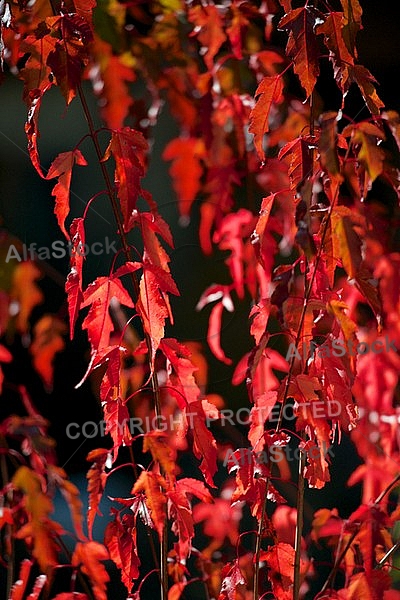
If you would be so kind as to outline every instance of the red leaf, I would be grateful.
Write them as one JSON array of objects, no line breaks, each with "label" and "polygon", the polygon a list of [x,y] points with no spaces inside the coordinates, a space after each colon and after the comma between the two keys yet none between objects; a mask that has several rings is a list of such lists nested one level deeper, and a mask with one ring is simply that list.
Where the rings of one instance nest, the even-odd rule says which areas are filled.
[{"label": "red leaf", "polygon": [[261,299],[257,304],[253,306],[250,312],[249,317],[251,321],[250,330],[251,335],[253,336],[257,345],[260,343],[261,338],[264,334],[268,323],[271,306],[269,299]]},{"label": "red leaf", "polygon": [[188,10],[188,20],[196,27],[191,35],[196,35],[204,50],[204,61],[209,71],[213,70],[213,60],[226,38],[223,28],[223,22],[218,9],[214,4],[196,6]]},{"label": "red leaf", "polygon": [[291,184],[291,187],[295,192],[310,175],[313,166],[309,146],[310,141],[308,138],[300,137],[285,145],[279,152],[278,157],[281,161],[284,157],[289,157],[289,168],[288,172]]},{"label": "red leaf", "polygon": [[110,578],[104,566],[101,561],[105,561],[109,559],[109,555],[105,546],[95,541],[84,542],[78,542],[75,547],[71,561],[72,566],[80,566],[82,573],[87,575],[92,586],[94,596],[96,600],[107,600],[107,584]]},{"label": "red leaf", "polygon": [[263,163],[265,159],[265,153],[263,147],[263,135],[269,131],[269,115],[273,105],[282,103],[283,99],[283,81],[281,75],[271,77],[265,77],[258,86],[255,93],[256,103],[250,114],[249,127],[249,133],[254,134],[254,144],[260,159]]},{"label": "red leaf", "polygon": [[7,348],[0,344],[0,362],[5,362],[7,363],[12,361],[13,357],[12,355]]},{"label": "red leaf", "polygon": [[48,55],[46,63],[52,70],[65,100],[68,106],[76,94],[77,87],[81,80],[83,67],[88,61],[88,55],[87,51],[88,45],[93,39],[92,31],[87,21],[83,18],[76,14],[65,14],[60,17],[48,17],[45,22],[51,29],[51,34],[58,38],[61,33],[61,40],[57,41],[54,49]]},{"label": "red leaf", "polygon": [[203,531],[204,535],[209,536],[215,543],[214,547],[219,547],[228,539],[232,545],[236,545],[239,535],[239,525],[242,515],[242,509],[240,505],[232,505],[229,499],[223,498],[216,498],[212,504],[197,503],[193,508],[193,518],[195,523],[199,523],[204,522]]},{"label": "red leaf", "polygon": [[101,448],[93,450],[88,454],[87,459],[92,464],[86,475],[88,482],[88,495],[89,497],[87,518],[89,539],[92,539],[92,535],[94,520],[96,516],[101,514],[98,508],[104,491],[107,479],[107,475],[105,472],[105,466],[109,456],[109,450]]},{"label": "red leaf", "polygon": [[20,566],[19,571],[19,577],[17,581],[13,585],[11,591],[9,600],[23,600],[26,588],[29,578],[33,563],[34,562],[28,559],[23,559]]},{"label": "red leaf", "polygon": [[202,502],[210,503],[214,500],[209,491],[205,486],[203,482],[196,479],[189,477],[179,479],[176,483],[175,487],[178,492],[186,495],[187,496],[195,496]]},{"label": "red leaf", "polygon": [[[268,550],[261,553],[260,560],[266,560],[268,567],[268,578],[271,583],[274,595],[281,600],[292,600],[293,594],[295,549],[290,545],[285,543],[279,542]],[[301,571],[304,571],[304,564],[301,560]]]},{"label": "red leaf", "polygon": [[213,241],[218,244],[220,250],[224,251],[226,250],[230,252],[229,256],[225,261],[230,271],[235,291],[241,300],[244,296],[244,267],[243,269],[245,246],[245,242],[250,236],[254,227],[254,215],[246,209],[240,209],[235,213],[230,214],[224,217],[213,237]]},{"label": "red leaf", "polygon": [[298,76],[301,84],[306,93],[307,98],[312,94],[319,74],[319,65],[318,61],[319,55],[317,40],[314,30],[317,20],[320,16],[319,12],[312,6],[307,6],[292,10],[285,15],[280,21],[278,27],[288,31],[289,37],[286,49],[286,54],[294,62],[294,71]]},{"label": "red leaf", "polygon": [[165,481],[161,476],[155,473],[146,471],[143,470],[132,489],[132,494],[137,494],[144,493],[145,498],[145,502],[150,512],[150,515],[155,528],[157,531],[161,541],[163,538],[164,525],[166,517],[166,498],[163,491],[167,488]]},{"label": "red leaf", "polygon": [[345,96],[349,89],[351,83],[349,66],[354,65],[354,59],[346,45],[344,37],[346,33],[344,25],[344,14],[341,12],[331,12],[326,18],[324,22],[316,27],[317,34],[324,33],[324,40],[325,44],[329,50],[329,57],[333,66],[335,80],[343,96],[343,100],[342,109]]},{"label": "red leaf", "polygon": [[130,128],[127,127],[112,131],[112,138],[105,152],[103,160],[108,160],[112,154],[115,162],[115,183],[117,187],[118,197],[120,201],[124,224],[125,231],[129,231],[128,226],[132,213],[135,209],[138,198],[141,191],[141,180],[145,173],[146,152],[148,151],[148,144],[141,133]]},{"label": "red leaf", "polygon": [[[207,401],[202,401],[198,400],[190,403],[188,407],[186,416],[193,435],[193,451],[195,455],[200,461],[200,468],[206,481],[210,487],[215,487],[213,478],[217,470],[217,451],[216,442],[211,432],[206,424],[206,412],[208,405]],[[214,406],[210,404],[210,408],[213,410],[212,417],[214,418],[217,412]]]},{"label": "red leaf", "polygon": [[133,309],[134,305],[127,291],[118,278],[110,278],[102,276],[98,278],[87,287],[83,294],[82,308],[92,305],[81,327],[88,330],[88,335],[92,348],[92,352],[97,352],[99,353],[109,345],[110,335],[114,328],[109,309],[109,305],[113,297],[117,298],[120,303]]},{"label": "red leaf", "polygon": [[76,150],[61,153],[57,156],[51,165],[45,179],[58,178],[58,182],[52,190],[52,194],[55,198],[55,205],[54,212],[57,218],[58,225],[68,241],[70,238],[65,228],[65,221],[69,213],[70,207],[69,202],[70,188],[73,166],[76,164],[83,166],[88,164],[78,148]]},{"label": "red leaf", "polygon": [[151,347],[151,367],[153,370],[155,356],[159,346],[160,342],[164,336],[165,322],[170,315],[169,305],[167,297],[160,291],[157,278],[149,269],[145,269],[141,278],[139,287],[140,293],[136,306],[137,311],[141,318],[145,331],[149,338]]},{"label": "red leaf", "polygon": [[92,10],[96,7],[97,3],[96,0],[74,0],[74,6],[77,14],[85,19],[89,22],[91,22]]},{"label": "red leaf", "polygon": [[177,582],[170,587],[168,591],[168,600],[179,600],[181,597],[183,591],[187,584],[187,582]]},{"label": "red leaf", "polygon": [[269,479],[270,475],[269,469],[266,465],[268,458],[263,452],[254,454],[251,448],[242,448],[232,452],[226,457],[225,462],[227,464],[229,473],[236,471],[236,486],[231,499],[232,503],[240,501],[244,501],[248,503],[250,507],[252,515],[260,520],[262,514],[263,506],[266,497],[273,502],[280,502],[285,503],[284,499],[274,487]]},{"label": "red leaf", "polygon": [[160,343],[160,350],[167,359],[167,367],[168,377],[167,384],[169,388],[168,392],[176,398],[179,407],[182,411],[188,405],[198,400],[200,391],[193,374],[197,370],[190,359],[190,352],[187,347],[171,338],[164,338]]},{"label": "red leaf", "polygon": [[207,335],[207,341],[210,348],[216,358],[222,362],[228,365],[232,364],[232,360],[226,356],[224,351],[221,346],[220,339],[222,319],[222,314],[224,307],[223,302],[218,302],[212,309],[210,313],[208,330]]},{"label": "red leaf", "polygon": [[185,138],[179,137],[170,141],[165,148],[162,155],[163,160],[173,161],[169,171],[171,176],[174,189],[178,197],[178,205],[180,216],[188,216],[193,202],[200,189],[200,182],[203,171],[201,159],[205,157],[205,149],[203,140],[200,138]]},{"label": "red leaf", "polygon": [[43,88],[42,90],[38,89],[34,89],[29,92],[27,97],[28,109],[27,121],[25,125],[25,130],[28,140],[28,152],[32,163],[39,175],[43,178],[45,178],[40,161],[37,144],[40,136],[38,124],[39,113],[43,96],[46,91],[53,85],[49,81]]},{"label": "red leaf", "polygon": [[74,219],[70,227],[70,231],[73,248],[70,259],[71,269],[67,277],[65,288],[67,294],[69,318],[70,339],[72,340],[77,317],[83,300],[82,279],[82,274],[83,264],[85,257],[83,251],[85,243],[85,237],[84,220],[81,218]]},{"label": "red leaf", "polygon": [[263,442],[260,448],[259,444],[264,441],[263,439],[265,424],[269,416],[277,401],[277,392],[275,391],[269,390],[256,397],[255,406],[251,409],[249,418],[250,424],[250,428],[248,434],[248,439],[255,451],[259,451],[263,449]]},{"label": "red leaf", "polygon": [[117,512],[113,521],[109,522],[105,529],[104,538],[104,543],[108,549],[111,558],[121,571],[121,579],[129,594],[134,582],[139,576],[140,561],[136,551],[136,530],[135,518],[133,514],[124,514],[121,519],[119,513]]},{"label": "red leaf", "polygon": [[240,585],[242,587],[246,585],[246,581],[240,569],[239,564],[237,559],[233,563],[229,563],[223,567],[221,574],[223,578],[221,590],[217,600],[236,600],[237,596],[237,589]]},{"label": "red leaf", "polygon": [[136,80],[136,74],[134,69],[129,65],[125,54],[121,55],[114,55],[111,44],[105,41],[95,34],[95,38],[92,47],[92,55],[97,68],[89,70],[89,75],[92,81],[94,90],[99,99],[100,109],[101,115],[105,122],[108,128],[116,130],[123,127],[125,120],[134,102],[132,95],[130,93],[130,83]]},{"label": "red leaf", "polygon": [[163,471],[167,481],[174,481],[177,470],[176,459],[176,450],[169,445],[169,439],[168,435],[158,430],[155,430],[144,433],[143,452],[150,451],[154,462],[158,463]]}]

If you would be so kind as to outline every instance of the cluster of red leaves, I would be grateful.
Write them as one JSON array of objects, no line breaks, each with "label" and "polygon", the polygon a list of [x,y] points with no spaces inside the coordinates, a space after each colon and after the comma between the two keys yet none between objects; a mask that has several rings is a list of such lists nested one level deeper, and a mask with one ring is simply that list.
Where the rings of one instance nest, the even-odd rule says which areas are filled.
[{"label": "cluster of red leaves", "polygon": [[[51,488],[59,488],[70,507],[77,541],[69,566],[89,578],[95,600],[105,600],[108,576],[102,560],[113,559],[128,593],[139,599],[141,566],[138,520],[166,546],[168,524],[176,540],[169,559],[169,600],[177,599],[195,579],[185,565],[194,553],[208,594],[221,600],[248,599],[253,591],[283,599],[298,598],[298,578],[306,585],[309,560],[303,548],[295,550],[293,531],[286,531],[276,513],[268,519],[266,500],[280,505],[286,501],[272,484],[272,466],[257,459],[260,453],[285,446],[296,436],[306,460],[302,474],[309,487],[320,489],[331,479],[325,449],[349,431],[364,462],[348,483],[364,482],[364,505],[346,521],[324,510],[315,515],[312,539],[317,544],[326,539],[336,557],[331,577],[320,598],[357,599],[396,598],[386,560],[398,511],[386,510],[387,491],[398,470],[397,412],[393,400],[398,381],[399,359],[397,352],[371,353],[361,356],[335,352],[338,342],[348,350],[359,342],[400,342],[398,257],[370,199],[376,181],[398,196],[400,151],[399,116],[384,110],[370,72],[357,61],[356,36],[362,26],[359,0],[340,0],[339,10],[305,5],[294,9],[290,0],[255,2],[188,2],[173,0],[119,4],[110,1],[98,6],[92,21],[93,2],[78,2],[67,12],[41,2],[14,7],[4,29],[5,60],[22,78],[28,113],[25,129],[31,161],[42,178],[57,179],[52,191],[58,225],[73,247],[66,286],[71,338],[81,313],[92,355],[82,382],[101,369],[99,396],[112,448],[98,448],[89,453],[87,535],[83,533],[79,493],[52,460],[50,449],[43,446],[47,426],[27,402],[28,418],[11,418],[2,424],[3,435],[20,437],[31,464],[18,467],[5,494],[16,493],[0,522],[9,534],[25,540],[45,577],[36,581],[31,597],[36,598],[59,562],[61,528],[52,518]],[[234,313],[236,302],[251,302],[250,331],[254,344],[234,368],[233,385],[246,381],[251,407],[247,448],[233,448],[227,466],[234,475],[217,498],[214,479],[226,447],[219,446],[208,424],[219,417],[218,408],[205,395],[206,380],[186,345],[164,336],[166,322],[173,319],[169,297],[179,293],[169,267],[173,237],[152,196],[142,187],[150,150],[148,125],[154,123],[165,99],[181,131],[164,149],[183,222],[189,218],[194,203],[200,200],[199,241],[204,252],[224,251],[231,284],[211,283],[197,303],[198,311],[212,303],[207,341],[216,358],[229,365],[233,359],[225,352],[220,330],[225,310]],[[89,78],[100,97],[109,139],[103,150],[89,117],[89,126],[123,244],[109,272],[86,284],[84,274],[85,214],[70,221],[70,190],[74,167],[88,164],[79,147],[58,154],[45,174],[38,155],[39,116],[43,95],[57,84],[68,106],[77,95],[85,108],[82,79]],[[146,466],[132,462],[135,478],[128,498],[116,498],[103,543],[93,540],[94,521],[121,448],[136,441],[127,425],[130,415],[153,411],[158,425],[163,417],[172,415],[176,426],[172,431],[150,430],[141,435]],[[32,350],[38,371],[50,386],[52,374],[47,362],[61,349],[62,329],[46,322],[37,327]],[[323,57],[328,54],[342,102],[337,112],[324,112],[316,91]],[[245,503],[259,528],[258,537],[269,544],[255,554],[239,553],[239,525]],[[341,113],[352,85],[358,87],[372,118],[345,124]],[[19,329],[24,332],[31,309],[40,299],[19,285]],[[178,453],[190,447],[204,480],[181,476]],[[144,119],[127,85],[142,78],[149,94]],[[235,559],[214,569],[209,557],[228,542],[237,549]],[[24,563],[11,597],[15,600],[23,596],[31,564]],[[191,546],[199,522],[211,543],[201,554]],[[287,33],[287,46],[279,51],[270,42],[275,16],[278,29]],[[283,430],[282,413],[290,400],[296,417],[294,431]],[[295,347],[288,362],[272,346],[277,336]],[[127,236],[137,229],[143,248],[134,261]],[[128,322],[137,315],[143,328],[143,341],[135,339]],[[288,91],[291,76],[297,79],[304,97],[294,99]],[[333,578],[340,567],[347,581],[343,589],[333,591]],[[113,315],[120,311],[132,340],[115,326]],[[265,589],[260,590],[258,578],[260,560],[266,572]],[[86,595],[75,592],[57,595],[58,600],[82,599]],[[276,406],[282,412],[275,428],[267,421]],[[360,320],[360,305],[370,312],[367,327]],[[152,382],[152,405],[147,404],[147,382]],[[7,350],[0,347],[2,363],[12,359]],[[128,374],[125,359],[135,362]],[[290,476],[280,463],[281,478]]]}]

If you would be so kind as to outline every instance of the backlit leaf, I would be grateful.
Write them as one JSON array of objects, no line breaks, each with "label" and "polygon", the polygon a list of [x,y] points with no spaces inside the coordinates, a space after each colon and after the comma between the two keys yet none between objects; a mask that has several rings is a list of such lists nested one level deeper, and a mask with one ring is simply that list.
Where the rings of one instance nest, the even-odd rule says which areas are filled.
[{"label": "backlit leaf", "polygon": [[65,221],[69,213],[70,207],[69,202],[72,173],[72,169],[75,164],[85,166],[87,162],[79,150],[77,149],[72,151],[60,153],[53,162],[50,167],[45,179],[51,179],[57,177],[58,181],[52,190],[52,194],[55,198],[55,205],[54,212],[57,218],[58,225],[65,236],[69,241],[70,237],[65,228]]},{"label": "backlit leaf", "polygon": [[144,495],[145,502],[150,512],[150,515],[155,528],[157,531],[161,541],[163,538],[164,525],[166,517],[166,498],[164,492],[167,486],[163,477],[155,473],[146,471],[142,471],[142,472],[132,488],[132,494],[138,494],[143,493]]},{"label": "backlit leaf", "polygon": [[167,435],[161,431],[153,430],[144,434],[143,449],[144,452],[150,451],[154,462],[158,463],[163,471],[166,478],[172,481],[174,481],[177,470],[176,459],[176,454],[171,446]]},{"label": "backlit leaf", "polygon": [[88,532],[89,538],[92,539],[93,526],[96,515],[101,515],[99,509],[99,505],[102,498],[107,479],[107,475],[105,471],[105,466],[109,456],[109,449],[98,448],[90,452],[87,457],[87,460],[92,463],[86,475],[88,483],[88,497],[89,495],[87,516]]},{"label": "backlit leaf", "polygon": [[163,152],[162,158],[167,161],[172,161],[169,171],[172,180],[173,186],[178,198],[178,208],[181,216],[189,216],[192,205],[200,189],[201,178],[203,173],[203,166],[201,161],[205,156],[205,149],[203,140],[200,138],[181,138],[175,138],[168,143]]},{"label": "backlit leaf", "polygon": [[135,541],[136,537],[135,526],[135,517],[131,514],[124,514],[121,519],[119,513],[116,513],[113,521],[109,522],[106,527],[104,537],[104,543],[108,550],[111,558],[115,563],[121,572],[121,579],[130,594],[134,582],[139,576],[140,561],[137,553]]},{"label": "backlit leaf", "polygon": [[213,4],[199,6],[195,6],[189,9],[188,16],[188,20],[194,25],[194,29],[191,35],[195,35],[204,49],[204,60],[208,69],[211,71],[213,67],[215,57],[226,38],[223,28],[223,23],[218,8]]},{"label": "backlit leaf", "polygon": [[102,351],[109,345],[110,335],[114,328],[109,309],[110,301],[115,297],[122,305],[133,308],[134,304],[129,294],[118,278],[99,277],[84,290],[83,297],[82,308],[89,306],[91,307],[81,327],[88,330],[88,335],[93,351],[98,352]]},{"label": "backlit leaf", "polygon": [[289,168],[288,172],[291,184],[291,188],[295,191],[298,190],[305,181],[312,173],[313,165],[309,145],[311,140],[304,137],[300,137],[288,143],[280,150],[278,157],[281,161],[284,158],[289,159]]},{"label": "backlit leaf", "polygon": [[263,135],[269,131],[269,116],[271,109],[276,104],[280,104],[283,100],[283,81],[282,76],[278,75],[273,77],[265,77],[258,86],[255,93],[256,103],[250,114],[249,129],[249,133],[254,133],[254,144],[261,161],[265,161],[265,155],[263,147]]},{"label": "backlit leaf", "polygon": [[104,545],[96,541],[78,542],[75,547],[71,561],[72,566],[79,566],[82,572],[88,577],[92,587],[94,596],[96,600],[107,600],[107,583],[111,579],[102,561],[109,560],[109,553]]},{"label": "backlit leaf", "polygon": [[298,75],[300,82],[306,93],[307,98],[312,94],[319,74],[319,52],[314,29],[319,15],[313,6],[307,6],[292,10],[283,17],[280,21],[278,27],[289,32],[289,37],[286,49],[286,54],[294,62],[294,71]]},{"label": "backlit leaf", "polygon": [[120,201],[124,224],[124,228],[126,231],[132,213],[136,206],[141,189],[141,180],[145,173],[146,154],[148,150],[148,144],[141,133],[130,128],[127,127],[112,131],[112,138],[105,152],[103,160],[108,160],[112,154],[115,162],[115,181],[117,188],[118,197]]},{"label": "backlit leaf", "polygon": [[77,218],[72,221],[70,228],[70,233],[72,245],[72,250],[70,260],[70,271],[68,274],[65,285],[65,290],[67,294],[70,338],[72,340],[76,322],[81,305],[83,301],[83,276],[82,271],[85,258],[83,250],[85,246],[85,237],[84,220],[81,218]]},{"label": "backlit leaf", "polygon": [[16,319],[16,328],[21,333],[26,333],[29,329],[29,320],[32,310],[43,302],[44,296],[41,290],[35,282],[42,276],[42,273],[33,261],[25,261],[18,264],[13,271],[11,292],[10,293],[11,299],[18,303],[18,311]]}]

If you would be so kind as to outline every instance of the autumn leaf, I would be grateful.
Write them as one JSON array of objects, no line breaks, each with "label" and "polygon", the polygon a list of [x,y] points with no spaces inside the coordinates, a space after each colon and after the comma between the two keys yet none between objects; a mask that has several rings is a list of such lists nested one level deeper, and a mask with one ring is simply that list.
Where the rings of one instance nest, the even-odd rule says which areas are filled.
[{"label": "autumn leaf", "polygon": [[80,491],[75,484],[74,484],[69,480],[66,472],[61,468],[54,465],[49,465],[48,472],[49,480],[56,484],[65,500],[69,508],[75,533],[79,540],[85,540],[86,538],[83,532],[83,516],[82,511],[83,505],[80,496]]},{"label": "autumn leaf", "polygon": [[373,115],[379,116],[381,109],[384,108],[384,104],[378,95],[374,84],[378,82],[376,80],[368,69],[361,65],[355,64],[350,70],[351,79],[356,83],[364,99],[368,108]]},{"label": "autumn leaf", "polygon": [[93,40],[93,33],[87,21],[83,18],[76,14],[66,15],[46,18],[46,23],[49,27],[52,35],[57,38],[58,33],[62,39],[57,42],[53,50],[48,54],[46,64],[51,68],[59,87],[68,106],[76,95],[77,88],[81,80],[83,67],[88,63],[88,44]]},{"label": "autumn leaf", "polygon": [[[267,551],[261,551],[260,559],[266,562],[268,566],[268,578],[271,584],[274,595],[281,600],[292,600],[293,596],[293,582],[294,572],[295,550],[290,544],[280,542],[270,547]],[[306,567],[303,560],[300,558],[300,573],[304,577]]]},{"label": "autumn leaf", "polygon": [[95,8],[97,4],[96,0],[74,0],[74,6],[77,14],[84,19],[91,23],[92,13],[93,9]]},{"label": "autumn leaf", "polygon": [[235,212],[225,216],[221,222],[213,237],[213,242],[217,244],[220,250],[230,252],[225,262],[229,269],[232,279],[234,289],[241,300],[244,296],[244,268],[245,242],[249,239],[254,227],[254,215],[248,210],[243,208]]},{"label": "autumn leaf", "polygon": [[350,137],[350,142],[358,149],[357,154],[357,158],[365,168],[372,182],[383,172],[383,168],[385,157],[385,151],[376,143],[386,139],[383,131],[377,126],[371,123],[360,123],[355,125],[349,125],[345,127],[342,133],[345,137]]},{"label": "autumn leaf", "polygon": [[342,93],[342,109],[344,104],[344,99],[352,82],[350,75],[350,67],[354,65],[354,59],[345,42],[344,36],[346,33],[344,22],[344,14],[341,12],[331,12],[321,24],[317,25],[316,30],[316,34],[324,34],[324,41],[329,51],[329,57],[333,65],[335,81]]},{"label": "autumn leaf", "polygon": [[72,221],[70,228],[70,233],[72,244],[72,250],[70,260],[70,264],[71,268],[66,280],[65,289],[67,296],[68,305],[69,323],[70,339],[72,340],[76,322],[83,300],[83,277],[82,270],[85,257],[83,250],[85,246],[85,238],[84,219],[77,218]]},{"label": "autumn leaf", "polygon": [[149,510],[153,525],[153,526],[157,531],[161,541],[163,538],[164,525],[166,517],[166,498],[164,492],[168,487],[163,477],[154,472],[142,471],[142,472],[132,488],[132,494],[143,494],[145,503]]},{"label": "autumn leaf", "polygon": [[33,166],[41,177],[45,178],[41,164],[38,149],[38,140],[40,136],[39,127],[39,116],[42,100],[45,93],[52,87],[53,83],[51,76],[51,69],[46,64],[47,57],[54,49],[57,42],[56,38],[49,35],[49,29],[45,27],[35,33],[36,35],[27,36],[21,45],[21,51],[28,53],[30,55],[25,65],[20,74],[24,82],[24,87],[23,98],[27,105],[28,109],[27,119],[25,125],[25,131],[28,141],[28,152]]},{"label": "autumn leaf", "polygon": [[186,416],[193,438],[193,450],[194,454],[200,461],[200,468],[206,481],[210,487],[215,487],[213,478],[217,470],[217,450],[215,438],[206,424],[207,413],[211,409],[211,417],[214,419],[218,412],[213,405],[211,405],[205,400],[198,400],[190,403],[186,412]]},{"label": "autumn leaf", "polygon": [[235,473],[235,480],[236,486],[233,492],[231,500],[232,504],[243,501],[248,504],[252,515],[258,519],[262,518],[263,504],[266,498],[273,502],[285,502],[284,498],[278,492],[270,480],[271,475],[267,463],[268,459],[266,453],[261,452],[255,452],[250,448],[240,448],[230,453],[226,460],[229,474]]},{"label": "autumn leaf", "polygon": [[115,175],[114,177],[123,217],[124,229],[128,231],[128,226],[132,213],[135,209],[141,190],[141,180],[144,176],[145,170],[146,154],[148,150],[148,144],[141,133],[125,126],[125,128],[113,130],[111,140],[105,152],[103,160],[108,160],[112,155],[115,162]]},{"label": "autumn leaf", "polygon": [[232,358],[227,357],[221,345],[221,337],[222,315],[224,309],[224,305],[221,301],[216,303],[211,310],[208,325],[207,338],[207,342],[212,352],[216,358],[227,365],[232,365]]},{"label": "autumn leaf", "polygon": [[29,559],[25,558],[21,562],[19,569],[19,578],[15,582],[12,587],[10,595],[9,600],[23,600],[26,588],[29,578],[31,570],[33,565],[33,561]]},{"label": "autumn leaf", "polygon": [[101,366],[107,365],[101,380],[99,392],[104,417],[105,425],[104,434],[110,434],[113,441],[113,448],[112,450],[113,460],[117,459],[119,449],[121,445],[128,446],[132,443],[132,437],[129,427],[129,423],[130,415],[123,396],[121,386],[121,373],[123,366],[122,358],[124,352],[124,348],[118,345],[114,345],[108,347],[101,352],[93,355],[91,361],[83,378],[76,387],[81,386],[90,373]]},{"label": "autumn leaf", "polygon": [[281,75],[271,77],[265,77],[258,86],[255,93],[256,103],[250,114],[249,127],[249,133],[254,134],[254,143],[259,157],[262,162],[265,160],[265,154],[263,146],[263,135],[269,131],[269,118],[270,112],[275,104],[281,104],[283,100],[283,80]]},{"label": "autumn leaf", "polygon": [[142,320],[144,328],[149,340],[151,352],[150,358],[151,362],[151,367],[153,370],[155,357],[161,341],[164,336],[165,327],[165,323],[170,314],[168,299],[166,295],[161,292],[159,285],[159,279],[151,269],[144,269],[139,286],[140,295],[136,304],[136,308]]},{"label": "autumn leaf", "polygon": [[188,584],[188,582],[177,582],[170,587],[168,591],[168,600],[179,600],[185,588]]},{"label": "autumn leaf", "polygon": [[167,435],[161,431],[156,430],[144,433],[143,450],[145,452],[150,451],[154,462],[159,464],[162,470],[164,475],[170,482],[174,481],[177,470],[176,459],[176,453],[171,446]]},{"label": "autumn leaf", "polygon": [[239,535],[239,526],[243,512],[240,503],[233,505],[229,498],[217,497],[212,504],[198,503],[193,508],[193,515],[194,523],[204,523],[203,528],[203,533],[214,541],[213,548],[219,548],[227,539],[232,545],[236,545]]},{"label": "autumn leaf", "polygon": [[104,66],[104,55],[100,64],[103,63],[101,74],[101,79],[103,84],[101,95],[105,99],[105,103],[102,109],[102,115],[108,127],[112,129],[118,129],[122,127],[133,103],[133,99],[129,93],[130,90],[129,83],[135,81],[135,74],[132,68],[123,62],[123,56],[117,56],[110,54],[106,63]]},{"label": "autumn leaf", "polygon": [[340,172],[340,165],[337,148],[337,127],[338,113],[331,111],[322,114],[319,119],[321,128],[318,144],[320,155],[321,166],[328,173],[329,177],[333,178],[339,182],[343,181],[343,177]]},{"label": "autumn leaf", "polygon": [[319,62],[318,64],[319,52],[316,37],[314,32],[314,28],[320,15],[313,6],[305,6],[290,11],[279,20],[278,28],[288,31],[289,36],[286,48],[286,54],[294,62],[294,71],[298,76],[301,84],[306,93],[307,98],[312,95],[319,73]]},{"label": "autumn leaf", "polygon": [[359,272],[362,262],[361,248],[362,244],[361,240],[353,225],[349,216],[345,214],[342,215],[339,211],[334,209],[331,216],[332,226],[332,231],[333,253],[336,258],[340,258],[347,274],[350,279],[354,279]]},{"label": "autumn leaf", "polygon": [[33,470],[25,466],[21,466],[15,473],[12,479],[13,486],[23,492],[24,496],[24,503],[28,516],[28,522],[20,527],[16,533],[17,539],[22,539],[31,540],[32,546],[32,556],[37,560],[41,570],[45,572],[50,568],[58,565],[58,555],[59,547],[55,540],[55,535],[61,535],[63,531],[60,525],[49,518],[54,509],[53,504],[49,497],[42,490],[42,480]]},{"label": "autumn leaf", "polygon": [[55,356],[65,348],[65,342],[63,337],[67,331],[66,324],[55,316],[44,314],[35,324],[33,328],[33,339],[29,350],[33,358],[33,365],[35,369],[40,376],[47,390],[51,390],[53,385],[54,367]]},{"label": "autumn leaf", "polygon": [[104,276],[98,278],[87,287],[83,293],[83,301],[80,308],[86,307],[90,305],[89,311],[82,324],[82,329],[87,329],[89,338],[92,348],[92,352],[101,352],[109,345],[110,335],[114,328],[109,309],[109,305],[113,297],[114,297],[122,304],[133,309],[134,305],[129,294],[123,285],[117,277],[109,278]]},{"label": "autumn leaf", "polygon": [[188,405],[198,400],[200,391],[195,379],[194,373],[196,372],[196,368],[190,359],[191,354],[188,348],[183,344],[172,338],[165,338],[160,341],[160,350],[167,359],[167,368],[169,392],[176,398],[179,407],[182,411]]},{"label": "autumn leaf", "polygon": [[338,321],[343,332],[344,338],[348,344],[351,339],[353,344],[357,345],[358,342],[357,333],[358,328],[356,323],[349,317],[346,311],[348,311],[348,307],[346,303],[342,301],[338,300],[331,300],[328,304],[328,310],[332,312]]},{"label": "autumn leaf", "polygon": [[358,33],[362,28],[362,16],[363,10],[358,0],[341,0],[343,11],[343,21],[342,34],[349,52],[357,59],[356,38]]},{"label": "autumn leaf", "polygon": [[86,475],[88,483],[87,489],[89,498],[88,502],[87,521],[89,538],[92,539],[93,526],[96,515],[101,515],[99,509],[99,505],[103,495],[107,479],[107,475],[105,471],[105,467],[109,457],[109,449],[98,448],[90,452],[87,457],[87,461],[92,463]]},{"label": "autumn leaf", "polygon": [[289,167],[288,172],[291,184],[291,189],[295,191],[299,190],[302,184],[309,178],[312,173],[313,166],[310,148],[311,138],[304,137],[300,137],[288,143],[279,151],[278,158],[281,160],[285,158],[289,159]]},{"label": "autumn leaf", "polygon": [[71,561],[72,566],[79,566],[83,574],[87,576],[92,586],[94,596],[96,600],[107,600],[107,584],[111,578],[102,562],[109,559],[109,553],[104,545],[95,541],[90,541],[86,542],[78,542],[75,547]]},{"label": "autumn leaf", "polygon": [[221,589],[217,600],[235,600],[237,597],[237,588],[243,589],[246,584],[246,581],[240,569],[238,560],[236,560],[232,563],[228,563],[223,567],[221,575],[223,579]]},{"label": "autumn leaf", "polygon": [[139,576],[140,561],[136,549],[136,526],[134,514],[124,514],[121,518],[119,513],[114,508],[114,520],[109,522],[106,527],[104,535],[104,543],[108,550],[111,558],[121,572],[121,579],[130,594],[134,582]]},{"label": "autumn leaf", "polygon": [[21,333],[26,333],[29,329],[29,320],[32,311],[35,307],[43,302],[44,296],[41,290],[36,284],[36,280],[42,276],[42,273],[33,261],[25,261],[18,264],[13,271],[12,282],[12,287],[10,293],[11,299],[17,303],[18,311],[16,318],[16,328]]},{"label": "autumn leaf", "polygon": [[213,498],[203,482],[192,478],[183,478],[176,481],[175,489],[167,491],[168,502],[167,506],[168,510],[168,516],[171,520],[172,525],[171,529],[178,539],[176,546],[177,557],[181,564],[185,564],[187,559],[191,552],[192,546],[191,547],[192,540],[195,534],[191,502],[193,495],[203,503],[209,503],[213,502]]},{"label": "autumn leaf", "polygon": [[202,6],[195,6],[189,9],[188,16],[188,20],[194,25],[194,29],[191,35],[196,37],[204,49],[204,61],[209,71],[212,71],[214,65],[213,61],[221,46],[227,38],[223,29],[223,22],[218,9],[214,4],[209,4]]},{"label": "autumn leaf", "polygon": [[203,172],[202,158],[204,159],[206,152],[203,140],[199,138],[192,137],[188,138],[179,137],[172,140],[168,143],[163,152],[162,157],[164,160],[172,162],[169,172],[172,179],[173,186],[178,198],[178,207],[180,215],[186,217],[190,216],[191,207],[200,189],[201,179]]},{"label": "autumn leaf", "polygon": [[70,194],[70,189],[72,174],[72,169],[75,164],[83,166],[88,164],[78,148],[72,151],[60,153],[52,163],[46,175],[46,179],[51,179],[57,177],[58,181],[52,190],[52,194],[55,198],[55,205],[54,212],[57,218],[58,226],[69,241],[70,237],[65,228],[65,222],[70,210],[69,200]]}]

